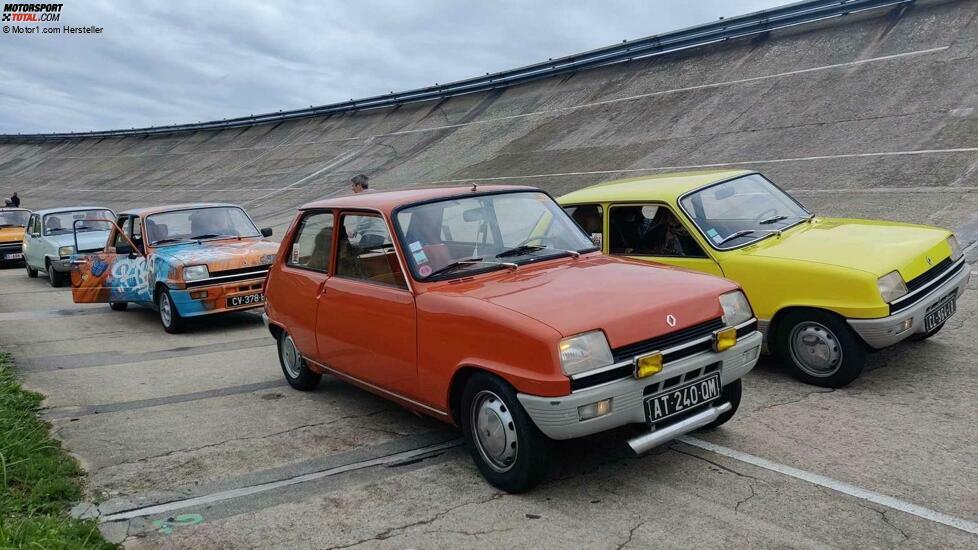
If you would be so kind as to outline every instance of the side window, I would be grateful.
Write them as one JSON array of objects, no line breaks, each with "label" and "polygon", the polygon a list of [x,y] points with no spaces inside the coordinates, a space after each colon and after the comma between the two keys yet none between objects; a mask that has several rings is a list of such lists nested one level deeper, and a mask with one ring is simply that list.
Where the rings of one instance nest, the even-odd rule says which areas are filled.
[{"label": "side window", "polygon": [[313,213],[305,216],[302,220],[292,244],[289,254],[286,260],[287,265],[324,272],[328,272],[333,239],[334,217],[332,213]]},{"label": "side window", "polygon": [[[129,224],[130,220],[127,216],[120,216],[117,220],[116,225],[126,233],[130,233],[131,229]],[[128,246],[128,243],[121,233],[117,231],[114,238],[113,245],[116,248]]]},{"label": "side window", "polygon": [[597,238],[599,242],[603,231],[603,209],[601,205],[597,204],[592,204],[588,205],[577,205],[564,207],[565,212],[573,218],[575,222],[583,228],[593,240]]},{"label": "side window", "polygon": [[706,254],[685,227],[670,209],[661,205],[651,204],[647,205],[631,205],[615,206],[610,209],[609,228],[610,252],[614,254],[706,258]]},{"label": "side window", "polygon": [[367,214],[345,214],[341,219],[336,258],[336,275],[343,277],[390,285],[401,288],[408,288],[386,224],[379,215]]},{"label": "side window", "polygon": [[39,219],[39,215],[32,215],[29,222],[28,227],[28,233],[33,237],[40,237]]}]

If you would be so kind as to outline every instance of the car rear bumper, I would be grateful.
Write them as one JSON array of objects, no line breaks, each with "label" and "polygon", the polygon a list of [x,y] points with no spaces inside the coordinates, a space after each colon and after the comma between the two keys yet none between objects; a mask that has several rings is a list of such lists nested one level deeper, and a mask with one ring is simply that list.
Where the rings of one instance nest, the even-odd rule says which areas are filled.
[{"label": "car rear bumper", "polygon": [[[544,434],[553,439],[569,439],[594,434],[628,424],[646,423],[646,388],[680,376],[698,373],[715,364],[720,363],[721,384],[725,386],[741,378],[753,368],[759,357],[762,337],[760,332],[754,331],[739,339],[735,346],[721,353],[708,351],[667,363],[659,374],[643,379],[627,378],[591,388],[580,390],[559,398],[535,396],[521,393],[516,396],[533,421]],[[722,413],[723,403],[718,403],[721,399],[701,405],[702,409],[691,417],[676,422],[662,421],[654,433],[669,434],[664,441],[698,428],[710,422]],[[611,411],[603,416],[581,421],[577,408],[601,401],[611,398]],[[718,410],[700,418],[700,413],[711,410]],[[683,384],[696,378],[690,377],[683,380]],[[652,446],[663,441],[653,441]],[[710,421],[702,422],[709,415]]]},{"label": "car rear bumper", "polygon": [[261,293],[265,277],[261,278],[216,285],[202,286],[179,290],[171,289],[170,295],[181,316],[186,317],[191,317],[233,311],[240,311],[264,307],[264,301],[260,302],[231,307],[227,306],[227,299],[234,296],[242,296]]},{"label": "car rear bumper", "polygon": [[970,269],[966,263],[955,274],[946,281],[932,289],[910,306],[890,316],[873,319],[847,319],[848,323],[859,336],[870,346],[878,349],[893,345],[905,339],[914,334],[925,332],[924,318],[929,309],[951,293],[955,293],[955,300],[960,297],[967,287],[970,277]]}]

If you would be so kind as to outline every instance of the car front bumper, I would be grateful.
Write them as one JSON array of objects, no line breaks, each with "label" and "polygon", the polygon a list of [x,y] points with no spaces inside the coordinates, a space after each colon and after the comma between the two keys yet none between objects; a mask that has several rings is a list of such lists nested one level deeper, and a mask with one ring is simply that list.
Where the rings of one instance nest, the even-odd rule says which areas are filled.
[{"label": "car front bumper", "polygon": [[22,242],[7,242],[5,243],[0,243],[0,261],[19,261],[23,259],[23,247]]},{"label": "car front bumper", "polygon": [[[912,305],[890,316],[873,319],[847,319],[848,323],[853,329],[869,346],[878,349],[893,345],[905,339],[914,334],[925,332],[924,317],[929,309],[951,293],[955,293],[955,300],[960,297],[967,287],[970,277],[970,267],[965,263],[962,268],[949,279],[931,290],[923,297],[919,299]],[[909,327],[904,326],[911,319]]]},{"label": "car front bumper", "polygon": [[[646,423],[646,402],[645,388],[684,374],[697,371],[720,362],[721,385],[726,386],[741,378],[755,366],[759,356],[762,337],[760,332],[754,331],[738,340],[734,347],[719,353],[708,351],[667,363],[659,374],[643,379],[628,378],[577,391],[563,397],[543,397],[520,393],[517,398],[539,429],[551,439],[569,439],[594,434],[629,424]],[[643,445],[643,450],[708,424],[725,411],[721,398],[704,405],[702,410],[692,416],[672,423],[660,422],[653,434],[660,433],[665,439],[653,441],[651,445]],[[581,421],[577,408],[597,402],[611,398],[611,411],[605,415]]]},{"label": "car front bumper", "polygon": [[262,292],[264,277],[262,278],[231,282],[223,284],[203,286],[177,290],[171,288],[170,293],[175,306],[182,317],[191,317],[233,311],[240,311],[263,307],[264,301],[231,307],[227,306],[227,299],[234,296],[240,296],[251,295]]}]

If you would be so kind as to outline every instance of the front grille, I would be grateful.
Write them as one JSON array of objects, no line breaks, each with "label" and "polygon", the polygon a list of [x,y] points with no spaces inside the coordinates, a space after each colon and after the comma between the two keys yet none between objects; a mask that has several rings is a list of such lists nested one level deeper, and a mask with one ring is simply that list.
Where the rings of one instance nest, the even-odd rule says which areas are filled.
[{"label": "front grille", "polygon": [[938,277],[953,264],[950,256],[917,277],[906,283],[907,291],[911,292],[925,285],[929,282]]},{"label": "front grille", "polygon": [[[725,327],[721,319],[714,319],[673,333],[618,348],[612,351],[616,363],[629,361],[626,365],[581,378],[571,380],[572,391],[583,389],[632,376],[634,367],[630,361],[636,356],[655,351],[661,351],[709,336],[715,331]],[[711,350],[713,344],[711,338],[685,348],[667,353],[663,357],[663,365],[668,364],[677,360]],[[744,337],[757,329],[757,322],[753,321],[737,330],[738,339]]]},{"label": "front grille", "polygon": [[683,343],[710,335],[715,331],[724,328],[722,319],[716,318],[672,333],[620,347],[613,350],[615,362],[626,360],[638,355],[654,351],[660,351],[683,344]]},{"label": "front grille", "polygon": [[0,243],[0,253],[20,253],[22,250],[22,242],[10,242],[6,243]]},{"label": "front grille", "polygon": [[266,277],[270,266],[262,265],[236,269],[210,272],[210,278],[191,282],[187,282],[185,286],[188,288],[213,285],[221,285],[238,281],[247,280]]},{"label": "front grille", "polygon": [[[921,289],[926,285],[930,284],[929,289],[920,291],[918,295],[902,300],[898,300],[890,304],[890,313],[891,315],[908,308],[912,306],[930,294],[930,292],[952,278],[965,268],[965,262],[962,261],[954,265],[949,258],[945,261],[943,261],[931,269],[907,283],[908,293]],[[943,265],[943,272],[937,269]],[[918,281],[926,277],[926,280],[919,282]],[[910,285],[914,285],[912,289]]]}]

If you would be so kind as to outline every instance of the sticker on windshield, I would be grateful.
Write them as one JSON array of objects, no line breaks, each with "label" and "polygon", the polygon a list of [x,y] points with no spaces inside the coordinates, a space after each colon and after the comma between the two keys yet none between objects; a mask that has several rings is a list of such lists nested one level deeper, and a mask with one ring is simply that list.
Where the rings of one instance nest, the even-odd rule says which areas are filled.
[{"label": "sticker on windshield", "polygon": [[428,260],[424,252],[422,251],[418,251],[413,253],[413,256],[417,264],[418,263],[426,263]]},{"label": "sticker on windshield", "polygon": [[423,265],[418,268],[419,275],[423,277],[428,277],[433,272],[432,268],[428,265]]},{"label": "sticker on windshield", "polygon": [[412,252],[416,252],[422,250],[422,246],[420,242],[419,241],[415,241],[409,244],[409,248]]},{"label": "sticker on windshield", "polygon": [[300,246],[298,242],[293,244],[291,255],[291,263],[296,264],[294,263],[299,263],[300,253]]},{"label": "sticker on windshield", "polygon": [[707,230],[707,234],[712,238],[719,236],[718,232],[714,229],[713,230],[712,228]]}]

